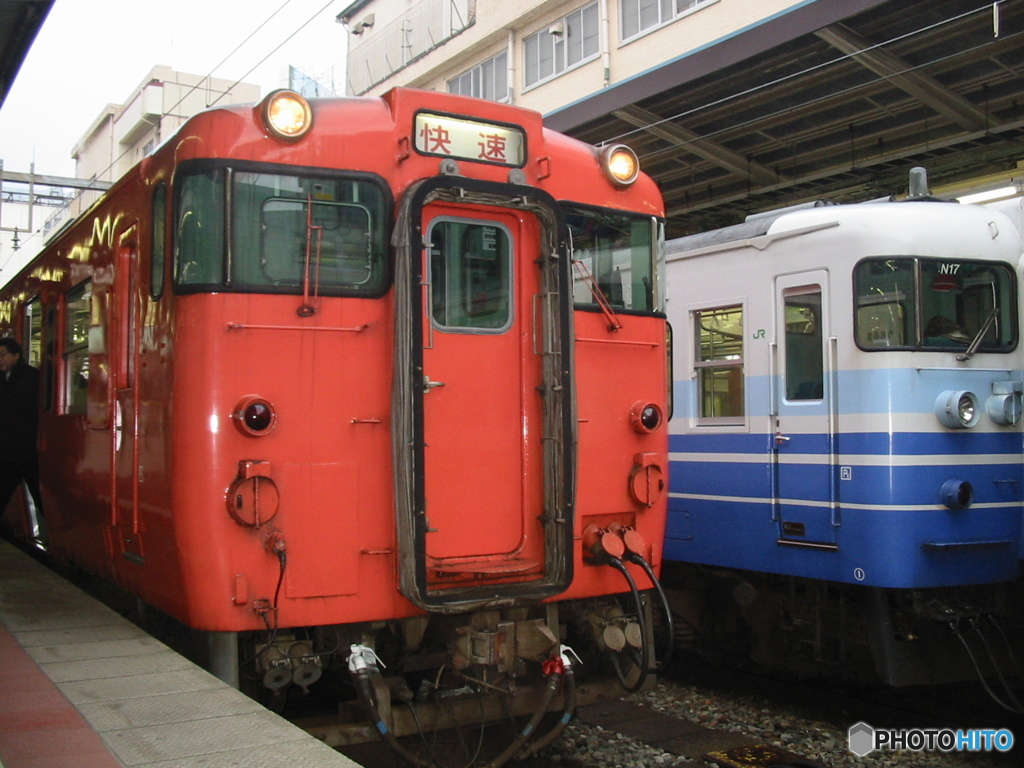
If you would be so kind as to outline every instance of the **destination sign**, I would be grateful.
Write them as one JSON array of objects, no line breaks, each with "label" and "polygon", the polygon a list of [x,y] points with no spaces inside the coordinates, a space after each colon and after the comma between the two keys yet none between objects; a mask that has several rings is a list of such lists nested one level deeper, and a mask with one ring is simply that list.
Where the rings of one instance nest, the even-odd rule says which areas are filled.
[{"label": "destination sign", "polygon": [[421,112],[416,115],[415,128],[415,148],[420,154],[453,158],[486,163],[521,167],[525,162],[525,138],[523,129]]}]

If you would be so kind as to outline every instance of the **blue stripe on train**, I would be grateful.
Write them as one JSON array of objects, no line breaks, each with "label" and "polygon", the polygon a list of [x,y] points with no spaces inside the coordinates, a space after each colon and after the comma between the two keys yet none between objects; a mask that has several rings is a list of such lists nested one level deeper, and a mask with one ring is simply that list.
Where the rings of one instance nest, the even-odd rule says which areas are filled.
[{"label": "blue stripe on train", "polygon": [[[1013,370],[985,370],[909,367],[878,369],[844,370],[836,375],[838,390],[837,399],[839,415],[891,413],[932,413],[938,393],[947,390],[972,390],[983,400],[991,393],[991,383],[997,381],[1020,380],[1021,372]],[[744,377],[745,401],[748,417],[768,416],[771,401],[770,378],[766,375],[751,375]],[[696,417],[697,387],[695,379],[681,379],[674,381],[675,415],[690,420]],[[827,411],[827,403],[804,402],[799,406],[810,415],[821,415]],[[919,359],[922,364],[935,361],[933,356],[925,354]]]},{"label": "blue stripe on train", "polygon": [[[884,456],[1002,454],[1018,457],[1022,451],[1022,435],[1012,430],[996,433],[971,430],[958,430],[932,433],[910,432],[883,433],[873,432],[849,432],[837,434],[835,438],[835,450],[841,454],[854,455],[858,454]],[[669,448],[672,453],[753,454],[766,454],[775,448],[773,435],[744,433],[714,434],[687,433],[670,435]],[[805,443],[796,453],[828,453],[829,447],[825,434],[802,435],[794,434],[791,438]]]},{"label": "blue stripe on train", "polygon": [[[1019,506],[986,509],[905,511],[841,509],[835,549],[803,547],[780,543],[779,521],[772,520],[772,504],[765,502],[751,503],[671,498],[665,550],[665,559],[879,587],[917,588],[1011,581],[1016,578],[1020,515]],[[830,521],[831,510],[823,509],[820,514]]]},{"label": "blue stripe on train", "polygon": [[[940,488],[946,482],[953,479],[970,482],[974,489],[974,503],[1020,504],[1023,479],[1020,463],[999,465],[965,465],[952,462],[942,465],[891,466],[841,465],[830,468],[822,465],[795,465],[794,479],[779,489],[781,498],[826,503],[829,499],[828,471],[833,472],[833,482],[839,503],[882,506],[933,505],[942,503]],[[691,495],[767,499],[772,496],[772,467],[767,464],[695,461],[670,461],[669,484],[671,493]]]}]

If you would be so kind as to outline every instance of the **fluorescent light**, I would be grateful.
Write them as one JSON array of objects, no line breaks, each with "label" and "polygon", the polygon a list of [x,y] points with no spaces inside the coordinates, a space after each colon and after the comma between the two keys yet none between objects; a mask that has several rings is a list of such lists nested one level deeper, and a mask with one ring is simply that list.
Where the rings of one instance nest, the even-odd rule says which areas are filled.
[{"label": "fluorescent light", "polygon": [[1012,196],[1018,193],[1017,187],[1010,186],[962,196],[957,198],[960,203],[965,204],[974,204],[981,203]]}]

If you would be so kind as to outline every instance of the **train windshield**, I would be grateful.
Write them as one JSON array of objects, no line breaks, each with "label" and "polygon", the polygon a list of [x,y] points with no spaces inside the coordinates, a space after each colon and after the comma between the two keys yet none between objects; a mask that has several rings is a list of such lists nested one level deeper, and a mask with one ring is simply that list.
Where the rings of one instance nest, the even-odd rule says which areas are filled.
[{"label": "train windshield", "polygon": [[178,183],[175,253],[176,285],[194,289],[247,291],[273,293],[300,293],[306,285],[323,295],[380,295],[387,288],[386,247],[387,202],[382,188],[366,181],[323,176],[270,173],[221,168],[187,175]]},{"label": "train windshield", "polygon": [[660,231],[656,220],[650,217],[603,210],[568,207],[564,210],[572,241],[572,256],[574,263],[574,301],[577,307],[598,306],[595,290],[599,290],[615,310],[653,312],[662,310],[661,283],[658,273],[662,267],[658,262]]},{"label": "train windshield", "polygon": [[1007,264],[965,260],[895,257],[864,260],[857,265],[855,274],[856,308],[856,336],[858,345],[865,350],[910,349],[942,351],[976,349],[980,351],[1007,352],[1015,348],[1017,341],[1017,314],[1015,274]]}]

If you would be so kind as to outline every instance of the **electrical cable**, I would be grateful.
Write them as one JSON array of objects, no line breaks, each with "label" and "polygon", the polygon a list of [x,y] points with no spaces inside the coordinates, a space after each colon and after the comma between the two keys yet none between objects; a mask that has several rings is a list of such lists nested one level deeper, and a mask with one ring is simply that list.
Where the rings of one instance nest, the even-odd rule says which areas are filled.
[{"label": "electrical cable", "polygon": [[987,618],[997,631],[1002,640],[1006,652],[1015,670],[1016,676],[1019,681],[1024,681],[1024,674],[1022,671],[1016,655],[1008,638],[1001,624],[994,614],[988,614]]},{"label": "electrical cable", "polygon": [[499,768],[504,765],[517,753],[526,746],[528,741],[535,731],[541,720],[547,712],[551,702],[554,698],[563,676],[563,670],[559,669],[550,673],[541,700],[532,716],[517,738],[512,741],[499,755],[486,764],[485,768]]},{"label": "electrical cable", "polygon": [[[177,107],[192,93],[198,89],[201,83],[212,78],[213,74],[247,43],[275,17],[294,0],[285,0],[285,2],[281,5],[272,13],[255,29],[251,32],[228,54],[205,75],[199,82],[194,85],[180,97],[178,101],[161,114],[160,118],[170,116]],[[206,106],[212,106],[211,103]]]},{"label": "electrical cable", "polygon": [[[906,33],[850,54],[846,54],[822,63],[788,74],[766,83],[761,84],[711,102],[703,103],[698,107],[675,114],[636,128],[608,139],[604,143],[614,143],[640,132],[646,131],[663,123],[694,115],[700,111],[727,104],[732,101],[813,73],[867,52],[893,44],[961,20],[977,13],[990,11],[990,5],[962,13]],[[911,71],[931,65],[943,59],[937,59],[905,71]],[[870,82],[875,83],[892,78],[882,76]],[[704,139],[712,137],[717,133],[701,134]],[[966,51],[958,49],[952,55],[962,55]],[[780,115],[793,110],[791,105]],[[733,123],[728,130],[734,130],[737,126]],[[683,142],[676,146],[682,146],[690,142]],[[758,120],[762,119],[765,115],[759,115]]]},{"label": "electrical cable", "polygon": [[[293,0],[285,0],[285,2],[250,33],[202,79],[194,85],[173,105],[167,110],[161,113],[157,120],[172,115],[175,108],[179,105],[204,82],[212,78],[213,74],[247,43]],[[331,5],[332,0],[325,4],[240,77],[206,107],[213,106],[229,93],[257,68],[307,26],[319,15]],[[96,180],[115,167],[117,163],[131,151],[130,147],[119,155],[105,168],[95,175]],[[61,207],[61,211],[67,210],[71,203],[85,192],[98,191],[89,186],[79,190],[77,195]],[[0,266],[0,273],[14,256],[13,252]],[[38,233],[31,232],[26,234],[26,241]]]},{"label": "electrical cable", "polygon": [[649,664],[648,630],[639,591],[634,580],[622,560],[608,554],[606,563],[622,573],[628,584],[633,598],[637,616],[637,621],[640,627],[641,655],[641,660],[638,666],[638,678],[631,684],[627,683],[618,660],[618,655],[613,651],[609,651],[613,669],[620,684],[627,693],[638,692],[646,681]]},{"label": "electrical cable", "polygon": [[576,711],[576,683],[573,669],[571,664],[565,664],[563,668],[563,680],[565,692],[565,704],[562,714],[554,726],[545,734],[529,744],[516,756],[516,760],[523,760],[535,754],[552,742],[555,738],[559,736],[571,720]]},{"label": "electrical cable", "polygon": [[969,622],[971,628],[978,636],[988,656],[989,660],[1004,691],[1014,707],[1011,711],[1019,713],[1024,713],[1024,707],[1016,697],[1002,672],[997,660],[994,655],[984,634],[978,624],[977,620],[973,620]]},{"label": "electrical cable", "polygon": [[666,594],[649,563],[640,555],[634,552],[630,552],[625,556],[628,561],[640,566],[645,572],[652,583],[659,597],[665,618],[667,638],[662,658],[660,661],[656,659],[650,671],[657,672],[662,672],[668,667],[672,660],[674,651],[674,637],[675,633],[673,613]]},{"label": "electrical cable", "polygon": [[970,661],[982,686],[991,699],[1000,707],[1016,714],[1024,714],[1024,709],[1015,708],[999,698],[989,685],[974,654],[967,641],[959,629],[957,622],[953,621],[948,624],[952,632],[963,645],[968,655]]},{"label": "electrical cable", "polygon": [[[405,701],[416,725],[418,734],[429,759],[438,768],[449,768],[440,761],[435,752],[437,728],[434,729],[435,745],[428,743],[424,730],[413,701]],[[473,756],[460,768],[472,768],[481,753],[484,743],[486,720],[486,712],[482,694],[478,691],[477,699],[480,715],[479,737]]]},{"label": "electrical cable", "polygon": [[[332,4],[333,0],[328,0],[328,2],[318,10],[304,23],[296,29],[293,33],[283,40],[265,56],[246,72],[228,88],[228,92],[241,82],[259,66],[303,29],[311,23],[315,18]],[[210,106],[215,105],[220,98],[213,100]]]}]

